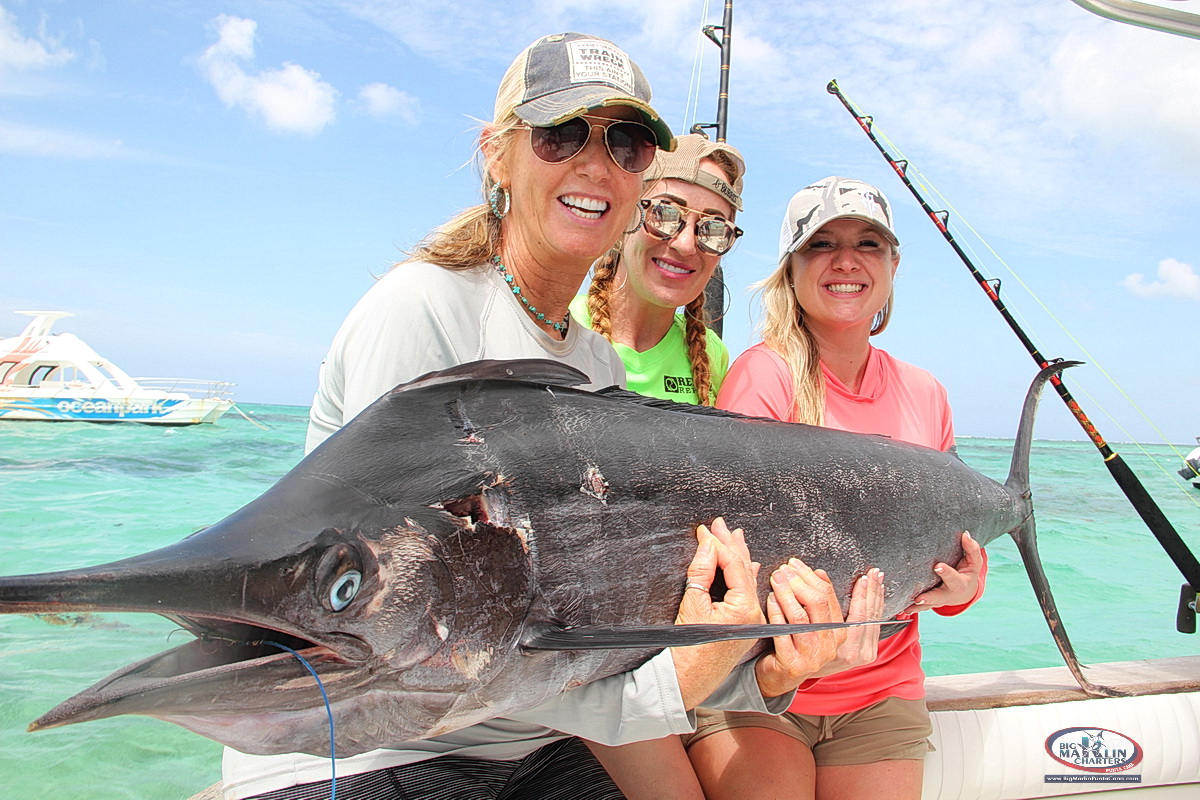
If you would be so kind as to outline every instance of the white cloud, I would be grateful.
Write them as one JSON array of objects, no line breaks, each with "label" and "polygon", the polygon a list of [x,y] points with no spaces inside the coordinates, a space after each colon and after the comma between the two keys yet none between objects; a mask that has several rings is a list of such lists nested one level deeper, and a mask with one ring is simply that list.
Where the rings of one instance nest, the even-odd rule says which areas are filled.
[{"label": "white cloud", "polygon": [[1200,277],[1192,266],[1171,258],[1160,261],[1156,275],[1159,280],[1148,282],[1141,273],[1130,274],[1121,283],[1126,289],[1137,296],[1150,298],[1167,297],[1200,301]]},{"label": "white cloud", "polygon": [[1084,34],[1070,32],[1054,53],[1050,68],[1059,79],[1054,103],[1061,109],[1061,115],[1106,146],[1133,144],[1165,168],[1185,167],[1195,175],[1200,157],[1200,107],[1195,94],[1200,84],[1200,61],[1195,40],[1124,26],[1113,26]]},{"label": "white cloud", "polygon": [[61,43],[48,36],[45,30],[40,30],[37,39],[27,38],[19,30],[15,16],[0,6],[0,69],[31,70],[57,66],[68,62],[75,58],[75,53],[61,46]]},{"label": "white cloud", "polygon": [[79,158],[112,158],[124,153],[121,140],[101,140],[75,133],[31,126],[0,120],[0,152],[20,155],[49,156]]},{"label": "white cloud", "polygon": [[318,73],[292,63],[286,63],[279,69],[262,71],[256,74],[248,74],[239,62],[252,61],[257,23],[253,20],[220,15],[213,21],[218,33],[218,41],[206,50],[201,59],[206,76],[217,92],[218,96],[227,107],[239,107],[254,115],[260,116],[270,129],[310,134],[316,134],[335,119],[338,91],[331,85],[321,80]]},{"label": "white cloud", "polygon": [[368,113],[377,117],[398,117],[408,124],[416,125],[420,114],[420,101],[411,94],[383,83],[375,82],[360,88],[359,97]]}]

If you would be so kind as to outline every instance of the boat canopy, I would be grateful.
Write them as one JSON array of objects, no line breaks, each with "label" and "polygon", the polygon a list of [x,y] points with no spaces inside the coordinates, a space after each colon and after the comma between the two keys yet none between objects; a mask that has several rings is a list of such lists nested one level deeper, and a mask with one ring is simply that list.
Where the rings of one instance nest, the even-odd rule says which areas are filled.
[{"label": "boat canopy", "polygon": [[73,315],[67,312],[23,311],[18,313],[35,317],[18,337],[4,341],[5,347],[0,348],[0,386],[38,386],[49,382],[76,383],[94,387],[109,386],[124,390],[136,388],[137,382],[123,370],[103,357],[72,333],[51,334],[54,323],[59,319]]}]

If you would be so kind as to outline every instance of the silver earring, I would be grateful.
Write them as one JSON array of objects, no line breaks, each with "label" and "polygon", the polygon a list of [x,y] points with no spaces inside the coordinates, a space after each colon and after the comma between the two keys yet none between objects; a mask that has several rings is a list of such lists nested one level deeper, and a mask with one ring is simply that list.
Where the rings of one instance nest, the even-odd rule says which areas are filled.
[{"label": "silver earring", "polygon": [[646,217],[646,207],[639,204],[639,218],[632,228],[631,228],[623,232],[627,235],[634,233],[644,224]]},{"label": "silver earring", "polygon": [[[495,183],[490,191],[489,196],[489,202],[492,212],[498,220],[502,220],[506,216],[510,209],[511,205],[511,199],[510,194],[507,189]],[[501,194],[503,197],[503,210],[500,206],[500,202]]]},{"label": "silver earring", "polygon": [[874,335],[882,329],[884,321],[887,317],[888,307],[889,303],[885,303],[884,307],[873,317],[872,326],[870,331],[870,335]]}]

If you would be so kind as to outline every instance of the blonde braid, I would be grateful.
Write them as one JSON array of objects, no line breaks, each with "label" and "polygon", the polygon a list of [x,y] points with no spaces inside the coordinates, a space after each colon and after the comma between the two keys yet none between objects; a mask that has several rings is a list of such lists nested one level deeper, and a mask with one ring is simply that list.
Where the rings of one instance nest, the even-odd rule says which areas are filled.
[{"label": "blonde braid", "polygon": [[623,243],[623,239],[601,259],[593,265],[593,277],[588,290],[587,303],[591,320],[591,328],[602,335],[608,341],[612,342],[612,325],[609,309],[612,287],[620,260],[620,250],[619,245]]},{"label": "blonde braid", "polygon": [[708,352],[708,317],[705,305],[705,295],[702,293],[685,307],[685,337],[688,349],[688,356],[691,366],[694,389],[701,405],[715,405],[715,399],[712,395],[711,371]]}]

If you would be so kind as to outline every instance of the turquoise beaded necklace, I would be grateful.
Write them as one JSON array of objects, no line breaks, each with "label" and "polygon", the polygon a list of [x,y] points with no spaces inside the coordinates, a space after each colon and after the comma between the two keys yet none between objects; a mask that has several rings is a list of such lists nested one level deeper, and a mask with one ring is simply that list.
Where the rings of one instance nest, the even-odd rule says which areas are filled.
[{"label": "turquoise beaded necklace", "polygon": [[528,310],[535,320],[559,332],[565,332],[568,327],[570,313],[565,314],[561,322],[557,322],[546,318],[545,313],[537,310],[524,295],[520,287],[514,283],[514,278],[507,270],[501,261],[499,255],[494,255],[491,260],[506,282],[511,286],[512,292]]}]

